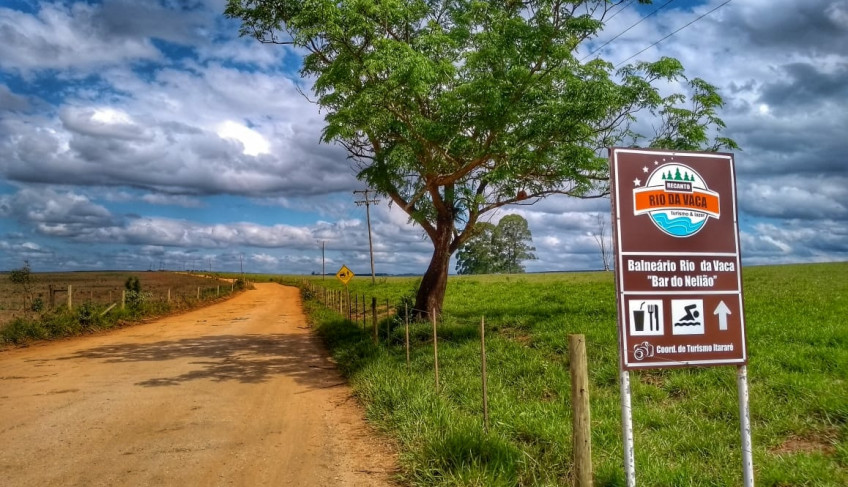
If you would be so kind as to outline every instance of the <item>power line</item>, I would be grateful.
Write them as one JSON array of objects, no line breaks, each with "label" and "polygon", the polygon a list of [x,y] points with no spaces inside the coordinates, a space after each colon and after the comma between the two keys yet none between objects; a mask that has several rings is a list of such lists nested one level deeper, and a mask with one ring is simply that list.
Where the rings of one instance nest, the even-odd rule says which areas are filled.
[{"label": "power line", "polygon": [[681,31],[687,27],[700,20],[726,5],[733,0],[727,0],[721,4],[709,11],[696,18],[678,29],[655,42],[644,49],[638,52],[624,60],[618,63],[614,68],[617,68],[628,61],[641,54],[665,40]]},{"label": "power line", "polygon": [[[668,0],[667,2],[633,24],[623,31],[618,34],[608,41],[582,58],[580,61],[581,63],[590,57],[594,54],[598,52],[611,43],[630,30],[649,18],[654,15],[674,1],[675,0]],[[621,9],[616,14],[621,12]],[[610,19],[615,16],[614,14]]]},{"label": "power line", "polygon": [[607,21],[607,22],[611,20],[624,10],[631,4],[636,0],[628,0],[621,8],[608,18],[604,20]]}]

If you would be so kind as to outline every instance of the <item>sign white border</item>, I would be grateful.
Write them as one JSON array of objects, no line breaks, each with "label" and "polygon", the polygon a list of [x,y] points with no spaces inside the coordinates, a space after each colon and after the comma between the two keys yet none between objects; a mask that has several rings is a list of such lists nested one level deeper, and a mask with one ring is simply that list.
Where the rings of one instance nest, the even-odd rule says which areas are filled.
[{"label": "sign white border", "polygon": [[[671,365],[683,367],[687,366],[740,365],[745,364],[748,359],[747,343],[741,277],[741,262],[736,198],[735,163],[733,156],[726,154],[700,153],[691,152],[621,149],[611,148],[614,169],[616,194],[613,195],[615,203],[616,268],[618,303],[618,328],[626,325],[622,315],[625,309],[625,296],[650,294],[660,296],[701,295],[725,295],[729,297],[737,296],[740,313],[739,319],[742,330],[742,357],[735,359],[692,360],[680,361],[667,359],[632,362],[628,361],[628,335],[625,330],[619,329],[621,367],[645,369],[667,367]],[[731,181],[731,198],[735,253],[722,252],[713,253],[705,252],[622,252],[621,209],[618,198],[621,186],[619,166],[619,154],[633,154],[688,158],[716,159],[728,162]],[[735,259],[737,283],[735,291],[628,291],[618,288],[623,286],[623,275],[624,257],[629,255],[652,256],[670,256],[683,255],[690,256],[731,257]]]}]

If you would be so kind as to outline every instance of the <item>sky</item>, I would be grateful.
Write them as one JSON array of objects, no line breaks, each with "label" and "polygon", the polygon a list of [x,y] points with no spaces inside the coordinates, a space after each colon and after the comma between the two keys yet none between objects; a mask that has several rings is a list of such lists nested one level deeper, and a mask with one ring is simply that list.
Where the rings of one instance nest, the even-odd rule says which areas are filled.
[{"label": "sky", "polygon": [[[353,191],[365,189],[341,146],[319,143],[324,117],[308,97],[312,81],[298,75],[303,52],[238,37],[238,22],[224,17],[225,0],[105,0],[101,2],[2,0],[0,7],[0,271],[21,267],[26,260],[34,271],[195,269],[298,274],[321,273],[323,252],[326,273],[335,273],[343,263],[360,275],[370,274],[366,214]],[[718,114],[728,125],[723,135],[734,138],[741,148],[735,155],[743,265],[848,261],[848,1],[799,0],[679,0],[668,3],[664,0],[645,6],[629,5],[609,20],[601,36],[580,48],[579,58],[591,52],[615,64],[673,56],[682,62],[689,78],[701,77],[718,88],[726,103]],[[595,239],[599,215],[609,220],[609,200],[582,200],[556,195],[531,206],[506,207],[490,217],[493,223],[513,212],[527,218],[538,258],[524,263],[529,272],[601,269],[603,263]],[[407,216],[384,199],[370,208],[376,273],[423,274],[433,249],[421,229],[409,224]],[[658,44],[651,45],[694,20],[692,24]]]}]

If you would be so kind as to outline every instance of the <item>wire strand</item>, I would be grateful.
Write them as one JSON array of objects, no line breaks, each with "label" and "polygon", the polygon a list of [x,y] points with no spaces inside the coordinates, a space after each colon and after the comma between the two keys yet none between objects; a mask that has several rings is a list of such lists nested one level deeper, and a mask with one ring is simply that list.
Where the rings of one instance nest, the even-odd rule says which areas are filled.
[{"label": "wire strand", "polygon": [[726,0],[725,2],[705,13],[657,41],[652,44],[615,65],[615,69],[623,64],[648,50],[681,31],[687,27],[709,15],[731,2],[733,0]]},{"label": "wire strand", "polygon": [[[667,2],[633,24],[596,49],[592,51],[581,59],[580,60],[581,63],[617,39],[630,30],[649,18],[654,15],[674,1],[675,0],[668,0]],[[620,9],[616,14],[621,12]],[[615,16],[614,14],[610,19]]]}]

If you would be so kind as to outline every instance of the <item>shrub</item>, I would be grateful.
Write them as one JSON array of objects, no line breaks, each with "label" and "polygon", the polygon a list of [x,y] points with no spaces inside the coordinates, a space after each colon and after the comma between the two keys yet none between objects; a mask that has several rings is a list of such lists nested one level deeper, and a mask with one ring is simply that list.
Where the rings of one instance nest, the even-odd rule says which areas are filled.
[{"label": "shrub", "polygon": [[31,306],[31,310],[34,312],[40,312],[44,310],[44,303],[41,295],[33,300]]}]

